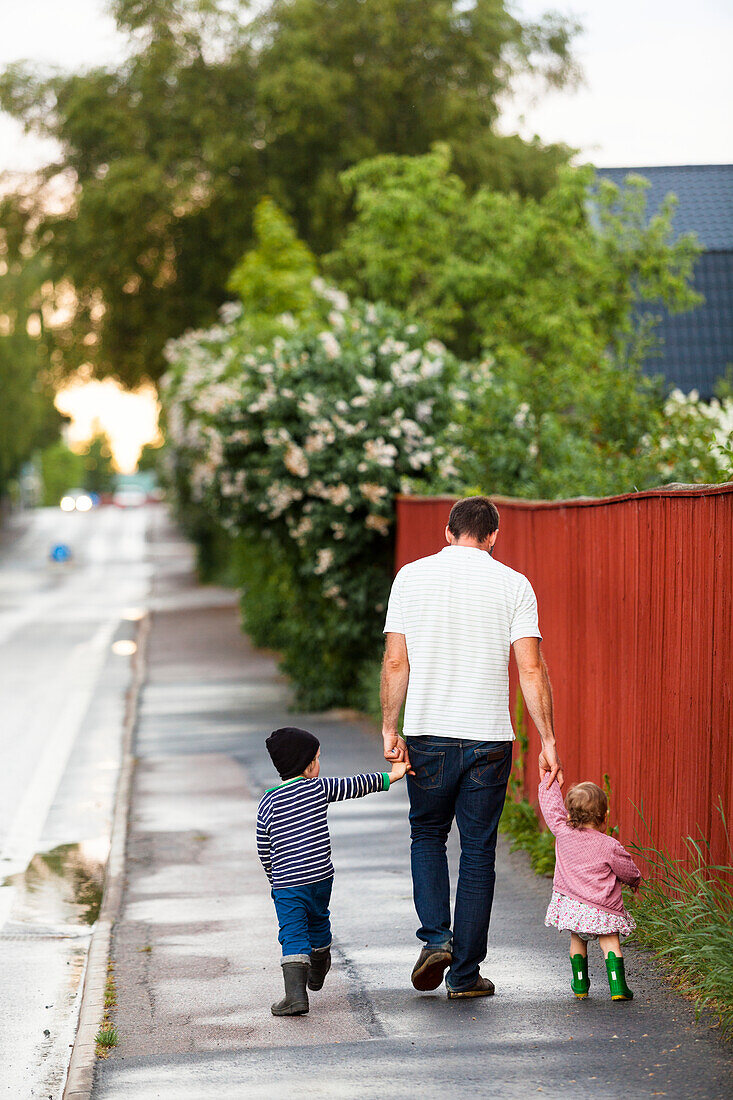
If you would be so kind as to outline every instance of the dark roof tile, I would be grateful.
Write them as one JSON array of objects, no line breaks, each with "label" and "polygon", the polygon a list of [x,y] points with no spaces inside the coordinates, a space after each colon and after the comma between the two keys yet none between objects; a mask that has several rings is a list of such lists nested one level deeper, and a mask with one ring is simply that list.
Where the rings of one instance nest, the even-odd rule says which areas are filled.
[{"label": "dark roof tile", "polygon": [[667,194],[673,193],[679,198],[673,224],[677,233],[694,232],[707,251],[733,250],[733,164],[699,165],[597,168],[597,174],[621,185],[630,173],[647,178],[651,184],[648,194],[648,209],[651,214],[656,211]]}]

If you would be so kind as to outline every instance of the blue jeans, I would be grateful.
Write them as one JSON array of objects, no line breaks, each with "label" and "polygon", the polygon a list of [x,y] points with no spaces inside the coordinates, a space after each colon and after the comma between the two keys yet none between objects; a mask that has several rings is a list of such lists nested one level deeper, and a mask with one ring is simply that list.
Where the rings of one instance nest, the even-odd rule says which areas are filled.
[{"label": "blue jeans", "polygon": [[281,962],[308,961],[312,950],[328,947],[331,943],[330,913],[328,908],[334,877],[324,880],[299,886],[271,890],[279,925],[278,937],[282,950]]},{"label": "blue jeans", "polygon": [[[512,758],[512,742],[483,742],[437,737],[419,737],[406,740],[414,776],[407,777],[410,806],[412,879],[415,906],[421,926],[416,935],[428,946],[452,948],[453,960],[446,980],[451,990],[470,989],[478,979],[480,962],[485,958],[495,879],[495,851],[498,825],[503,807]],[[450,888],[446,844],[454,817],[459,828],[461,852],[452,931],[451,935]]]}]

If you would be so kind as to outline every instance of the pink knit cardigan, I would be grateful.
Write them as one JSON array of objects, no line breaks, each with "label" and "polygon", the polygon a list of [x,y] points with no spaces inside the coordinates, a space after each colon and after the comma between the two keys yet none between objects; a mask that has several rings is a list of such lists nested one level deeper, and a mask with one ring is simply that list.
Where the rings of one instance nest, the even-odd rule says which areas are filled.
[{"label": "pink knit cardigan", "polygon": [[622,883],[635,888],[639,885],[642,876],[630,855],[615,838],[590,828],[572,828],[567,821],[567,812],[558,783],[554,781],[549,788],[545,787],[546,778],[539,785],[539,803],[547,825],[556,838],[556,866],[553,883],[554,889],[561,894],[586,903],[613,914],[624,914]]}]

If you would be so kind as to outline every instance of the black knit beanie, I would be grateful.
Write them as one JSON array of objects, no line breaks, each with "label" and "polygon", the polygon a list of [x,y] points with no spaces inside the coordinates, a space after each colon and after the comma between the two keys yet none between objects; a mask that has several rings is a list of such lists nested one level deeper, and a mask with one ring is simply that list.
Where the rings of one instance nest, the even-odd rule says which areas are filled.
[{"label": "black knit beanie", "polygon": [[315,758],[320,746],[319,740],[308,731],[294,727],[285,727],[274,730],[266,740],[266,746],[276,769],[283,781],[302,774],[305,769]]}]

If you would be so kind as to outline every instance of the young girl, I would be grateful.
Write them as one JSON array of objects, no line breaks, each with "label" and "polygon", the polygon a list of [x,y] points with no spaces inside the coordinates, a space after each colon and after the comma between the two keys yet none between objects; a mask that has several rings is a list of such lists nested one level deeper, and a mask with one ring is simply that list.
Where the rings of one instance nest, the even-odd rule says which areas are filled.
[{"label": "young girl", "polygon": [[608,807],[606,795],[594,782],[582,782],[571,788],[564,803],[559,785],[555,781],[547,788],[545,776],[539,787],[539,803],[547,825],[556,838],[556,862],[552,898],[546,914],[545,925],[571,932],[570,958],[572,971],[571,990],[579,1000],[586,997],[590,986],[587,961],[587,942],[597,938],[604,953],[612,1000],[632,1000],[633,994],[626,983],[620,937],[627,937],[637,926],[623,906],[622,883],[637,891],[642,875],[629,855],[617,840],[604,832]]}]

